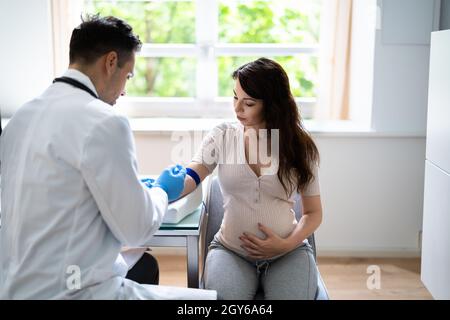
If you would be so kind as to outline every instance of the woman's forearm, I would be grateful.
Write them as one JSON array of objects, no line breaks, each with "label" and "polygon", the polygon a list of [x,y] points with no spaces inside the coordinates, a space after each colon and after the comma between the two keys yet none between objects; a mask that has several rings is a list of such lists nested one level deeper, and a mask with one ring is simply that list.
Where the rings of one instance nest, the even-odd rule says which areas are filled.
[{"label": "woman's forearm", "polygon": [[190,176],[186,176],[184,183],[184,188],[182,193],[180,197],[180,198],[190,193],[196,189],[196,184],[194,180]]},{"label": "woman's forearm", "polygon": [[[200,179],[201,182],[210,174],[207,168],[204,166],[200,164],[191,162],[187,167],[188,167],[194,170],[197,174]],[[191,176],[187,175],[186,175],[183,192],[182,193],[180,197],[182,197],[192,192],[196,189],[197,186],[195,181]]]},{"label": "woman's forearm", "polygon": [[322,221],[322,211],[315,211],[303,214],[300,220],[292,233],[285,239],[289,250],[291,250],[295,248],[302,242],[317,229],[320,225]]}]

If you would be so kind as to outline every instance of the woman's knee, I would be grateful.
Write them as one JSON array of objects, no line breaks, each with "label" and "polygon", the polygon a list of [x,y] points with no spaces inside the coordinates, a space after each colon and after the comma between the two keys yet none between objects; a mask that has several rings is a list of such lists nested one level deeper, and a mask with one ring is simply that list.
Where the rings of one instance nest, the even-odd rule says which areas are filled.
[{"label": "woman's knee", "polygon": [[317,291],[318,281],[318,277],[317,268],[313,254],[306,248],[301,249],[297,249],[297,252],[292,252],[288,255],[281,258],[277,261],[272,262],[267,272],[263,277],[263,284],[265,299],[276,300],[309,300],[314,299]]},{"label": "woman's knee", "polygon": [[247,282],[237,281],[231,281],[230,277],[225,277],[218,275],[212,275],[205,280],[205,289],[212,290],[216,290],[219,298],[223,300],[253,300],[256,294],[257,283],[246,281]]},{"label": "woman's knee", "polygon": [[205,289],[216,290],[221,298],[225,300],[245,300],[252,299],[255,295],[258,284],[258,279],[256,275],[256,272],[252,266],[241,258],[229,252],[225,249],[214,249],[209,252],[206,260],[204,277],[205,283]]}]

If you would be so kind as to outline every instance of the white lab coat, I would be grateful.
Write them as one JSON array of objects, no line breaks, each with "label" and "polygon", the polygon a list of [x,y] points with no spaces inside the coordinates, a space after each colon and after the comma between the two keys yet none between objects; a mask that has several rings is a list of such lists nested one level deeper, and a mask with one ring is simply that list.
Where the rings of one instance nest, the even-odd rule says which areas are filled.
[{"label": "white lab coat", "polygon": [[[0,284],[0,299],[216,299],[216,292],[212,291],[141,285],[124,278],[128,270],[123,258],[119,253],[123,246],[135,247],[146,244],[159,227],[167,207],[167,194],[160,188],[148,189],[140,183],[137,174],[134,140],[127,119],[115,113],[113,107],[70,85],[63,83],[57,83],[52,85],[39,97],[26,104],[18,110],[3,131],[0,147],[1,175]],[[95,88],[87,76],[78,71],[69,69],[64,75],[78,80],[95,92]]]}]

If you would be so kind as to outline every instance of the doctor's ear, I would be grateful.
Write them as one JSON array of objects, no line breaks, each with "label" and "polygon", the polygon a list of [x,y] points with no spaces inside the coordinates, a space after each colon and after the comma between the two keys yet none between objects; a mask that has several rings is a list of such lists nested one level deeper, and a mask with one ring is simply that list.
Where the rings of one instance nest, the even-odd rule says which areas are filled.
[{"label": "doctor's ear", "polygon": [[118,65],[118,57],[117,52],[113,51],[110,52],[106,54],[105,65],[108,74],[110,74],[114,73]]}]

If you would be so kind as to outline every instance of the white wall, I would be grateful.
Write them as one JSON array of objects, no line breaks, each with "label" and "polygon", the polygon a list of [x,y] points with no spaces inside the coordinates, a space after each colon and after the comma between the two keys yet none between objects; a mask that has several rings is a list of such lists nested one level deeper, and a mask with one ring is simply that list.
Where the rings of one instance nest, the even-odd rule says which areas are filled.
[{"label": "white wall", "polygon": [[441,6],[440,25],[440,30],[445,30],[450,29],[450,0],[441,0]]},{"label": "white wall", "polygon": [[53,73],[51,32],[50,23],[50,9],[48,0],[0,0],[0,37],[2,44],[0,52],[0,68],[1,72],[0,83],[0,105],[2,117],[12,114],[16,108],[41,93],[51,82]]},{"label": "white wall", "polygon": [[384,132],[417,132],[425,134],[426,130],[426,118],[429,60],[430,40],[431,32],[438,29],[440,10],[440,0],[378,0],[381,26],[376,33],[374,71],[373,102],[372,125],[373,129]]},{"label": "white wall", "polygon": [[419,251],[419,233],[422,223],[424,165],[425,139],[420,137],[330,137],[316,137],[322,159],[322,165],[320,173],[324,211],[323,223],[317,234],[319,249],[322,254],[328,255],[349,253],[353,255],[372,256],[385,256],[389,255],[400,256],[417,255]]}]

